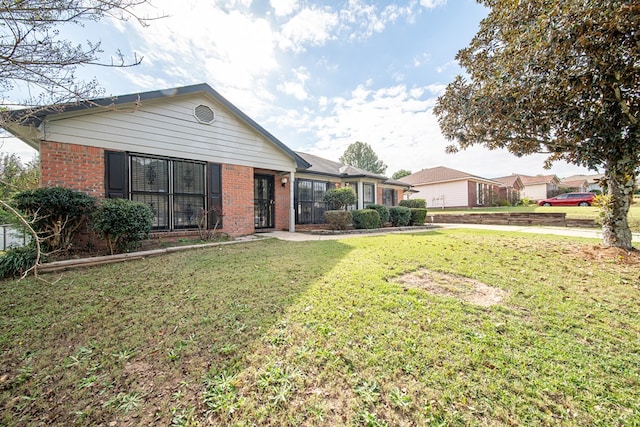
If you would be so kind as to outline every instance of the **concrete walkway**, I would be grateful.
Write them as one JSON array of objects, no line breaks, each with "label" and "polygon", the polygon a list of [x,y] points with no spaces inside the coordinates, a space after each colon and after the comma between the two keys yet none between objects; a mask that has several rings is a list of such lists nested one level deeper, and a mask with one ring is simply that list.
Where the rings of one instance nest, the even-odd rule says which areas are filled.
[{"label": "concrete walkway", "polygon": [[[550,234],[598,239],[602,240],[602,233],[600,229],[590,229],[559,227],[523,226],[466,224],[436,224],[422,227],[403,227],[396,229],[387,229],[383,231],[368,232],[360,230],[338,234],[325,234],[301,232],[272,231],[241,237],[233,241],[225,242],[172,247],[161,249],[106,256],[67,260],[42,264],[39,268],[39,273],[62,271],[80,267],[85,267],[137,259],[180,251],[196,249],[212,246],[218,246],[268,238],[274,238],[286,241],[336,240],[355,237],[365,237],[401,233],[412,233],[443,229],[463,228],[470,229],[481,229],[543,234]],[[633,233],[633,242],[640,242],[640,233]]]},{"label": "concrete walkway", "polygon": [[[473,229],[479,229],[528,233],[539,234],[547,234],[589,238],[602,239],[602,229],[536,226],[498,225],[478,224],[434,224],[431,228],[425,229],[416,229],[406,228],[401,230],[365,233],[320,234],[301,232],[274,231],[260,234],[266,237],[273,237],[281,240],[292,241],[335,240],[353,237],[361,237],[383,235],[391,233],[413,233],[423,231],[458,228]],[[632,241],[636,243],[640,241],[640,233],[633,233]]]}]

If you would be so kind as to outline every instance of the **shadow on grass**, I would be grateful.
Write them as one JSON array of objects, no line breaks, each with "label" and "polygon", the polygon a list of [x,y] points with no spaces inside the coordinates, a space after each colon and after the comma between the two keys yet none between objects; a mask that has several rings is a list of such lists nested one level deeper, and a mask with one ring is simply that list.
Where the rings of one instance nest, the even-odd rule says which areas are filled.
[{"label": "shadow on grass", "polygon": [[245,368],[245,359],[260,342],[261,336],[278,321],[314,281],[333,268],[351,250],[347,244],[335,241],[290,243],[273,239],[198,250],[70,272],[61,276],[49,275],[45,278],[57,283],[49,284],[33,279],[3,282],[0,286],[0,298],[4,302],[0,310],[0,404],[3,408],[0,424],[95,425],[118,421],[138,424],[169,425],[177,407],[199,411],[204,409],[202,395],[207,378],[233,375]]}]

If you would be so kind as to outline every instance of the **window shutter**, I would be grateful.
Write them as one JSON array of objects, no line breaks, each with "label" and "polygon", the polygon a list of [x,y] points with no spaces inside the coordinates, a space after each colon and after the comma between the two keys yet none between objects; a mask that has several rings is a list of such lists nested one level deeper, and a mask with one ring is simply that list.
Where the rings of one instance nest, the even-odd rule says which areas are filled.
[{"label": "window shutter", "polygon": [[208,202],[209,216],[208,227],[213,229],[218,219],[218,228],[222,228],[222,216],[218,215],[222,213],[222,194],[221,171],[221,165],[214,163],[208,163]]},{"label": "window shutter", "polygon": [[127,162],[127,157],[125,152],[119,152],[105,151],[105,198],[128,198]]}]

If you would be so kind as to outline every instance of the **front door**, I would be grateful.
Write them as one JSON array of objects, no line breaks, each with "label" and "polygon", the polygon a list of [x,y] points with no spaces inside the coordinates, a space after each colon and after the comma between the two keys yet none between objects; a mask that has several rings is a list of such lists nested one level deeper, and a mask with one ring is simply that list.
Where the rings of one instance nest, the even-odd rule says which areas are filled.
[{"label": "front door", "polygon": [[254,227],[257,229],[274,228],[274,212],[275,208],[274,191],[274,177],[270,175],[254,175]]}]

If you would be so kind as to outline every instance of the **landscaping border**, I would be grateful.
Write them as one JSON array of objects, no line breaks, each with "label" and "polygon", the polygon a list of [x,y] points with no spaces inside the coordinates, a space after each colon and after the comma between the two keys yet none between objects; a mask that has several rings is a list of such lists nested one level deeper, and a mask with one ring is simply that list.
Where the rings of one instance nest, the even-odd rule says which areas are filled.
[{"label": "landscaping border", "polygon": [[581,219],[567,218],[565,212],[553,213],[534,213],[512,212],[505,212],[503,213],[474,213],[452,214],[427,214],[427,220],[433,224],[442,223],[467,224],[509,225],[559,226],[564,227],[595,228],[601,227],[594,219]]}]

